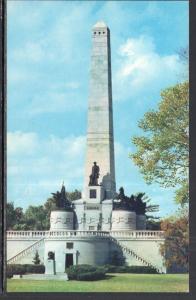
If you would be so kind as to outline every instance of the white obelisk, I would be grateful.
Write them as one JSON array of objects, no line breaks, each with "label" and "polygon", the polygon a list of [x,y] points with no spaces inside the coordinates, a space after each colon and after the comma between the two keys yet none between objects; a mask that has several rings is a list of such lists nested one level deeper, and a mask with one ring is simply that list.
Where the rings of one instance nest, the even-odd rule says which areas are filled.
[{"label": "white obelisk", "polygon": [[93,163],[96,162],[100,169],[100,175],[97,183],[103,187],[104,193],[104,199],[110,199],[114,197],[116,189],[115,178],[114,146],[113,135],[113,120],[112,97],[111,61],[110,40],[110,31],[104,22],[100,21],[93,26],[92,31],[92,51],[91,60],[90,85],[88,111],[87,143],[87,148],[85,168],[85,178],[84,189],[89,185],[89,179],[92,169]]}]

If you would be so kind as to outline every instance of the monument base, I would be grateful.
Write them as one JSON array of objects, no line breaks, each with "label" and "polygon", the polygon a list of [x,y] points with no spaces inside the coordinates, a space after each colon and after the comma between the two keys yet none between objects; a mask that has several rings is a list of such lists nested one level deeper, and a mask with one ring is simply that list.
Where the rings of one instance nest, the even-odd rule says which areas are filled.
[{"label": "monument base", "polygon": [[137,215],[136,218],[136,226],[137,230],[146,230],[146,216],[144,215]]},{"label": "monument base", "polygon": [[105,196],[105,192],[104,188],[100,185],[95,185],[97,186],[87,186],[84,191],[82,196],[86,203],[100,203],[104,200]]},{"label": "monument base", "polygon": [[60,210],[53,210],[55,211],[51,211],[50,220],[50,229],[51,231],[66,230],[73,230],[73,221],[74,215],[72,211]]},{"label": "monument base", "polygon": [[131,230],[136,230],[136,213],[131,211],[123,210],[113,210],[112,213],[112,229],[113,231],[118,230],[122,231]]},{"label": "monument base", "polygon": [[45,275],[54,275],[56,274],[55,265],[55,261],[53,260],[48,259],[45,264]]}]

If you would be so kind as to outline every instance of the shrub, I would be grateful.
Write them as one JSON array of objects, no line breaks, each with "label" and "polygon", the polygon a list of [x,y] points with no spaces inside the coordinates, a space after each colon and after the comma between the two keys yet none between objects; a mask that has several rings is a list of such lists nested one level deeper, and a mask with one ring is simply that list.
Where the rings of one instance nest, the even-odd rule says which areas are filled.
[{"label": "shrub", "polygon": [[11,264],[13,265],[7,265],[6,274],[8,278],[10,278],[14,275],[20,275],[25,274],[25,265],[21,265],[17,264],[18,265]]},{"label": "shrub", "polygon": [[96,270],[96,271],[85,273],[78,274],[77,279],[77,280],[86,281],[91,281],[103,279],[105,276],[105,271],[101,270]]},{"label": "shrub", "polygon": [[8,264],[6,270],[6,274],[8,278],[10,278],[14,275],[22,275],[28,273],[32,273],[43,274],[45,271],[45,266],[43,265],[37,265],[23,264],[25,265],[19,264]]},{"label": "shrub", "polygon": [[103,266],[105,267],[107,273],[115,273],[117,268],[117,267],[118,266],[114,265],[107,264]]},{"label": "shrub", "polygon": [[147,266],[119,266],[109,265],[109,264],[104,266],[106,270],[107,273],[135,273],[152,274],[157,274],[158,272],[154,268]]},{"label": "shrub", "polygon": [[28,264],[24,265],[26,266],[26,272],[24,273],[32,273],[41,274],[45,273],[45,266],[43,265],[33,265]]},{"label": "shrub", "polygon": [[123,266],[125,263],[125,258],[121,250],[120,254],[119,251],[113,251],[111,254],[111,259],[110,261],[111,265],[118,266]]},{"label": "shrub", "polygon": [[85,264],[81,265],[76,265],[70,266],[70,267],[66,269],[66,273],[67,273],[69,279],[72,280],[77,280],[77,275],[83,273],[87,273],[92,272],[96,270],[96,267],[90,265],[86,265]]},{"label": "shrub", "polygon": [[79,265],[71,266],[65,270],[68,276],[69,280],[96,280],[104,278],[106,270],[104,267],[95,266],[87,265],[83,264],[85,265]]},{"label": "shrub", "polygon": [[36,250],[35,255],[32,262],[36,265],[39,265],[41,261],[39,255],[38,250]]}]

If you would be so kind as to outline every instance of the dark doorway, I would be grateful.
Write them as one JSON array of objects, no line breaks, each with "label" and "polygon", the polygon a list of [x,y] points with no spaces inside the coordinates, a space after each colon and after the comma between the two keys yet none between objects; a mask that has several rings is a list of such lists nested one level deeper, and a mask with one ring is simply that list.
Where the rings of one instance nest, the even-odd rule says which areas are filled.
[{"label": "dark doorway", "polygon": [[66,254],[66,260],[65,263],[67,269],[68,267],[73,265],[73,254]]}]

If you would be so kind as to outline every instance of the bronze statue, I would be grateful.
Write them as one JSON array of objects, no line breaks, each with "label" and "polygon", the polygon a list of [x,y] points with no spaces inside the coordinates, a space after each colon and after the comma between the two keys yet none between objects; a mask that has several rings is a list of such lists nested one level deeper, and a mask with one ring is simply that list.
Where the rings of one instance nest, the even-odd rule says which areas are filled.
[{"label": "bronze statue", "polygon": [[118,193],[117,199],[119,199],[123,201],[125,201],[126,197],[124,193],[124,189],[122,186],[119,190],[119,195]]},{"label": "bronze statue", "polygon": [[55,253],[51,251],[49,251],[48,254],[48,260],[55,260]]},{"label": "bronze statue", "polygon": [[61,190],[61,192],[57,191],[56,193],[52,193],[54,200],[55,200],[56,208],[61,209],[72,210],[72,206],[70,201],[67,198],[64,184],[63,183]]},{"label": "bronze statue", "polygon": [[122,186],[119,190],[119,193],[116,199],[120,200],[120,202],[115,202],[114,204],[114,208],[112,209],[116,210],[114,209],[119,210],[117,209],[124,210],[129,210],[129,205],[128,200],[130,199],[126,196],[125,196],[124,192],[124,188]]},{"label": "bronze statue", "polygon": [[124,192],[124,188],[122,186],[119,190],[119,194],[117,196],[116,200],[121,200],[119,201],[114,201],[113,204],[113,209],[116,210],[124,210],[137,212],[135,213],[138,214],[144,215],[146,211],[146,204],[143,200],[142,202],[142,198],[144,195],[144,193],[140,193],[136,196],[132,195],[129,197],[126,196]]},{"label": "bronze statue", "polygon": [[139,214],[144,215],[146,211],[146,203],[142,201],[142,197],[144,196],[144,193],[139,193],[136,197],[136,202],[135,209],[137,214]]},{"label": "bronze statue", "polygon": [[136,205],[136,203],[134,195],[131,195],[128,202],[129,204],[129,210],[131,211],[135,211]]},{"label": "bronze statue", "polygon": [[119,194],[118,194],[116,199],[121,200],[117,202],[114,202],[113,209],[116,210],[124,210],[131,211],[135,212],[136,210],[136,203],[134,195],[132,195],[129,197],[126,196],[124,192],[124,188],[122,186],[119,190]]},{"label": "bronze statue", "polygon": [[90,176],[89,186],[94,186],[98,185],[99,171],[100,170],[98,165],[97,165],[95,161],[94,164],[92,168],[92,172]]}]

